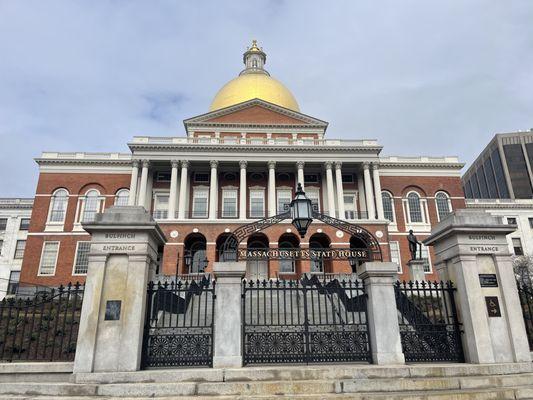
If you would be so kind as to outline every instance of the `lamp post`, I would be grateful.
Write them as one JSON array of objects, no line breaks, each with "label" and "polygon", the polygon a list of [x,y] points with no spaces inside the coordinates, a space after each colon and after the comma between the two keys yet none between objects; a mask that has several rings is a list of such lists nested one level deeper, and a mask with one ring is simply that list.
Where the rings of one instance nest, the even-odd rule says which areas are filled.
[{"label": "lamp post", "polygon": [[306,233],[308,228],[312,221],[312,204],[310,199],[306,196],[304,191],[303,191],[301,183],[298,183],[296,194],[295,198],[291,201],[290,206],[290,215],[292,219],[292,223],[302,238],[304,237]]}]

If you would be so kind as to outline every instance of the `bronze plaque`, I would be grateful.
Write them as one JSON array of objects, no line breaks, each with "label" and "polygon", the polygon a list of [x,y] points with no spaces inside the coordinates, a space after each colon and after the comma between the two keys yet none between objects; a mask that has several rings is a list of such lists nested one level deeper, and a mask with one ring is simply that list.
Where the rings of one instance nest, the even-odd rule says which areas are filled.
[{"label": "bronze plaque", "polygon": [[490,317],[501,317],[501,312],[499,302],[499,300],[497,296],[486,296],[485,299],[489,318]]},{"label": "bronze plaque", "polygon": [[481,287],[498,287],[498,283],[497,279],[496,274],[479,274],[479,278]]},{"label": "bronze plaque", "polygon": [[120,320],[121,308],[121,301],[119,300],[110,300],[106,302],[105,316],[105,320],[113,321]]}]

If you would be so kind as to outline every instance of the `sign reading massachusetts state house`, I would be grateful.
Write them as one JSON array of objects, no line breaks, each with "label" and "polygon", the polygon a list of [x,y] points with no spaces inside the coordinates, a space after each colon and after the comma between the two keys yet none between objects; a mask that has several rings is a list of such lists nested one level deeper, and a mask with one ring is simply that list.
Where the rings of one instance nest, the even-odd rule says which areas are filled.
[{"label": "sign reading massachusetts state house", "polygon": [[285,258],[302,259],[350,259],[354,258],[363,260],[369,258],[369,253],[367,249],[303,249],[298,248],[294,249],[239,249],[239,258],[244,259],[281,259]]}]

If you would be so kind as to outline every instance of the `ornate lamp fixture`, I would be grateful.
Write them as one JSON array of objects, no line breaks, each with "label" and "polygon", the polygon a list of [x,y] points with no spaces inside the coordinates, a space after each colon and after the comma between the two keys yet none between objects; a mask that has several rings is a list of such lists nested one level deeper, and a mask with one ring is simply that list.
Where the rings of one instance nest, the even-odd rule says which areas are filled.
[{"label": "ornate lamp fixture", "polygon": [[184,257],[185,265],[189,268],[192,262],[192,259],[193,257],[190,251],[186,251]]},{"label": "ornate lamp fixture", "polygon": [[291,201],[290,206],[290,215],[292,219],[292,223],[302,238],[304,237],[306,233],[308,228],[312,221],[312,203],[310,199],[306,195],[302,188],[301,183],[298,183],[297,190],[295,198]]}]

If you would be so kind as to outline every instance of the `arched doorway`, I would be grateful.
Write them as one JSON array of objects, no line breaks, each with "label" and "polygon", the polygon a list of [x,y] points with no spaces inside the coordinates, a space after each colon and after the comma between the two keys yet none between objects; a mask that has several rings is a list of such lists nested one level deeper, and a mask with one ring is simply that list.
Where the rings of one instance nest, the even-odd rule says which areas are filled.
[{"label": "arched doorway", "polygon": [[323,233],[315,233],[310,237],[309,242],[309,249],[314,250],[312,253],[310,265],[310,273],[322,273],[327,272],[329,265],[330,260],[325,260],[321,253],[325,250],[330,248],[331,241],[327,235]]},{"label": "arched doorway", "polygon": [[231,234],[229,233],[224,233],[220,235],[219,235],[216,241],[216,251],[215,260],[216,262],[220,261],[224,261],[226,260],[224,251],[228,251],[227,249],[225,250],[223,245],[229,236],[230,238]]},{"label": "arched doorway", "polygon": [[185,250],[184,255],[185,271],[190,274],[195,274],[204,272],[208,264],[206,253],[206,244],[207,242],[205,236],[199,233],[192,233],[185,238],[184,245]]},{"label": "arched doorway", "polygon": [[254,255],[253,250],[268,250],[269,246],[269,241],[267,235],[260,233],[255,233],[248,238],[247,245],[248,254],[250,254],[247,258],[247,266],[246,275],[247,279],[260,279],[258,280],[268,279],[269,276],[268,271],[268,256]]},{"label": "arched doorway", "polygon": [[291,233],[286,233],[281,235],[278,241],[278,247],[280,252],[279,261],[279,274],[295,274],[297,271],[296,258],[292,255],[290,253],[291,250],[299,249],[300,244],[299,240],[297,236]]},{"label": "arched doorway", "polygon": [[[350,241],[350,250],[365,250],[370,255],[370,250],[365,242],[360,238],[356,236],[351,236]],[[349,261],[352,269],[352,273],[356,273],[357,266],[369,260],[365,258],[354,257],[350,257]]]}]

